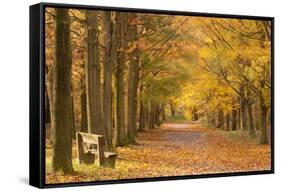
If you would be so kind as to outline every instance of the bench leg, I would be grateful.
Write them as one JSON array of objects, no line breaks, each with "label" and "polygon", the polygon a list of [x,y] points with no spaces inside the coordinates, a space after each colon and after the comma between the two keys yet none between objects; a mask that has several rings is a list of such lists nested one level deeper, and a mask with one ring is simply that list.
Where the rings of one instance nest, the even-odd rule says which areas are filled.
[{"label": "bench leg", "polygon": [[111,157],[105,158],[105,160],[103,166],[109,168],[115,168],[116,162],[116,160],[117,156],[113,156]]}]

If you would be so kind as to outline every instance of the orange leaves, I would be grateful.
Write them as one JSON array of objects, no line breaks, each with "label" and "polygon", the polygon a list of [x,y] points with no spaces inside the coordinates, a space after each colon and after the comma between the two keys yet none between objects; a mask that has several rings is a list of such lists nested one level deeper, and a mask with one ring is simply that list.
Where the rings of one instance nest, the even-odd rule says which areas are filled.
[{"label": "orange leaves", "polygon": [[160,129],[147,130],[140,133],[137,138],[137,144],[124,147],[117,148],[118,155],[116,169],[103,168],[92,165],[78,165],[76,159],[73,160],[74,166],[77,173],[72,175],[52,174],[49,165],[50,152],[47,152],[47,183],[68,182],[74,182],[104,180],[108,180],[170,176],[218,173],[266,170],[270,169],[271,165],[270,149],[270,145],[258,145],[252,140],[247,139],[243,133],[231,132],[227,132],[211,128],[207,128],[197,123],[177,124],[172,123],[163,125]]}]

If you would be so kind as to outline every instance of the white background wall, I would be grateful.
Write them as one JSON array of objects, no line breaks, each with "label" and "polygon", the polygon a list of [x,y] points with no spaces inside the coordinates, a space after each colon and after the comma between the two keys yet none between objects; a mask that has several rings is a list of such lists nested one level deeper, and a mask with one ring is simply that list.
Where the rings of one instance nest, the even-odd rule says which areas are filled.
[{"label": "white background wall", "polygon": [[[2,0],[0,8],[0,96],[0,190],[38,190],[28,185],[28,141],[29,137],[28,132],[29,127],[28,124],[29,113],[28,115],[29,67],[29,5],[40,2],[35,0],[12,0],[6,1]],[[280,100],[277,98],[281,96],[279,83],[281,82],[280,67],[278,57],[278,53],[281,45],[279,36],[281,33],[281,16],[280,5],[278,5],[279,0],[257,0],[253,1],[239,0],[175,0],[98,0],[81,0],[77,1],[71,0],[56,0],[55,2],[65,3],[112,6],[114,6],[176,10],[198,12],[253,15],[270,16],[276,17],[275,28],[275,49],[276,56],[275,63],[276,75],[275,79],[276,99],[275,103],[276,109],[275,138],[276,136],[276,173],[273,175],[264,175],[218,178],[200,179],[142,183],[137,183],[79,187],[69,188],[66,190],[92,190],[107,191],[120,190],[129,191],[152,190],[159,190],[164,191],[169,190],[214,190],[218,191],[223,190],[233,191],[248,190],[262,191],[275,189],[280,186],[281,175],[280,168],[280,147],[281,143],[280,128]]]}]

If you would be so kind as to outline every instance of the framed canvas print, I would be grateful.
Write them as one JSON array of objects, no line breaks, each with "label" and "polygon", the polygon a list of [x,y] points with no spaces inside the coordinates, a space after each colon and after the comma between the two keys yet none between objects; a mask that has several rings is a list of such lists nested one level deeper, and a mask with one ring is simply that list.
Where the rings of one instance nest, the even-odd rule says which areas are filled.
[{"label": "framed canvas print", "polygon": [[30,184],[41,188],[65,186],[86,185],[180,179],[265,174],[274,173],[274,17],[232,15],[141,9],[43,3],[30,6]]}]

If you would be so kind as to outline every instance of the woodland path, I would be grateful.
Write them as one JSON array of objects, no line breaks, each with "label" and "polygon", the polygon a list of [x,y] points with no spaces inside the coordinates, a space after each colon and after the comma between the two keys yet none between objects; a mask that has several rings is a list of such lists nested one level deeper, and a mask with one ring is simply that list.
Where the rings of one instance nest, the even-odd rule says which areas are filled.
[{"label": "woodland path", "polygon": [[[205,127],[198,123],[190,122],[184,124],[166,123],[159,128],[147,130],[139,132],[135,144],[124,147],[117,148],[118,157],[115,169],[106,168],[102,168],[95,166],[78,165],[75,159],[73,161],[77,174],[73,175],[69,175],[62,176],[57,174],[53,175],[47,171],[47,182],[51,183],[60,182],[73,182],[116,179],[127,179],[149,177],[172,176],[218,173],[251,171],[262,170],[269,170],[271,165],[270,149],[270,145],[259,145],[237,133],[223,131],[218,129]],[[75,146],[74,145],[73,156],[76,158]]]},{"label": "woodland path", "polygon": [[[123,151],[124,147],[119,149],[120,159],[127,160],[133,160],[146,163],[148,167],[146,174],[148,173],[152,176],[162,175],[167,176],[172,175],[203,174],[229,172],[253,171],[270,169],[270,146],[266,145],[258,145],[252,141],[245,141],[245,136],[238,134],[232,134],[228,132],[212,128],[203,127],[201,124],[193,122],[189,122],[185,124],[165,123],[159,129],[149,130],[139,134],[137,140],[138,144],[130,146],[129,150]],[[140,176],[136,172],[132,174],[136,173],[136,177]],[[144,173],[142,169],[139,173]]]}]

